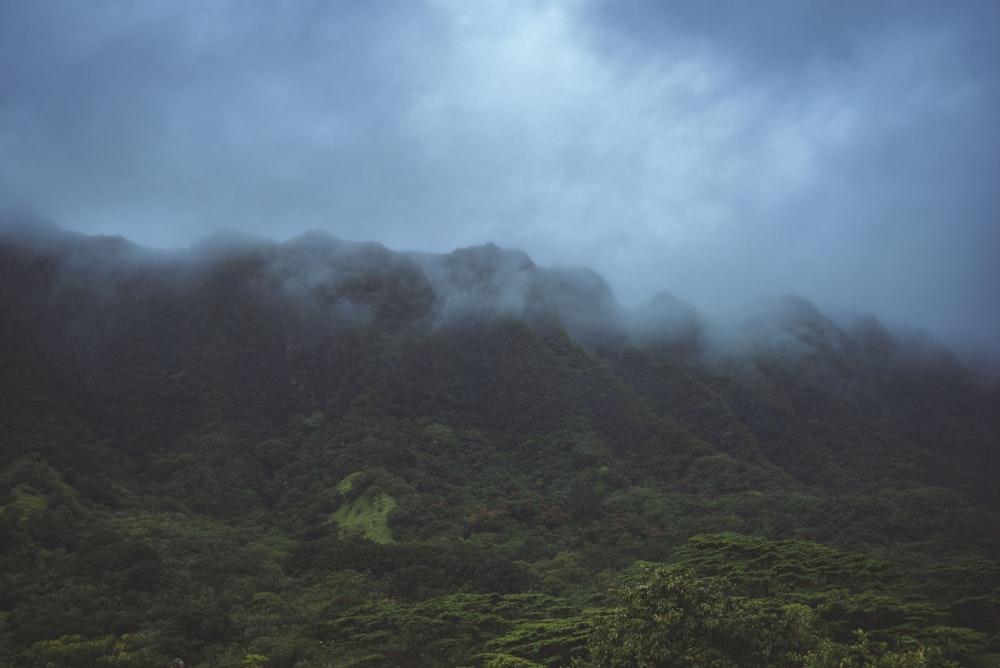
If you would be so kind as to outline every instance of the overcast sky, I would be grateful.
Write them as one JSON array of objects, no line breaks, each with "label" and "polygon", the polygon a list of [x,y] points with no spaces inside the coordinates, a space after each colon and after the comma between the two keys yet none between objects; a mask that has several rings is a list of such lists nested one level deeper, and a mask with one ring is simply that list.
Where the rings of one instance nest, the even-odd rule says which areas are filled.
[{"label": "overcast sky", "polygon": [[710,310],[763,293],[797,293],[825,308],[853,306],[894,322],[921,325],[940,338],[1000,345],[1000,21],[1000,3],[993,0],[653,0],[227,1],[217,0],[3,0],[0,4],[0,208],[33,211],[67,228],[90,233],[119,234],[153,247],[185,246],[216,228],[235,228],[281,240],[314,228],[351,240],[375,240],[397,250],[439,251],[491,241],[524,250],[540,265],[589,266],[604,275],[621,301],[632,307],[662,289]]}]

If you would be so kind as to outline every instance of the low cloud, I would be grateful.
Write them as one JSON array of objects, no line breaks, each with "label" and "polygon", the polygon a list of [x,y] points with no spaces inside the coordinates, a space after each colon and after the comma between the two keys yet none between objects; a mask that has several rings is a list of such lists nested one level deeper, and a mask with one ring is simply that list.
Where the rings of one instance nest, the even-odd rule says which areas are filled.
[{"label": "low cloud", "polygon": [[994,27],[1000,14],[994,3],[850,2],[818,7],[782,0],[708,8],[697,2],[468,3],[453,1],[254,5],[232,2],[14,2],[0,6],[0,48],[7,67],[0,85],[0,204],[31,206],[65,227],[91,233],[120,234],[150,246],[185,246],[216,228],[233,228],[282,240],[316,228],[349,240],[376,241],[394,249],[439,252],[490,242],[526,251],[539,266],[590,266],[606,277],[619,300],[634,307],[662,289],[707,310],[723,309],[761,293],[798,293],[824,307],[850,308],[921,326],[952,342],[988,348],[1000,339],[999,197],[994,184],[1000,161]]}]

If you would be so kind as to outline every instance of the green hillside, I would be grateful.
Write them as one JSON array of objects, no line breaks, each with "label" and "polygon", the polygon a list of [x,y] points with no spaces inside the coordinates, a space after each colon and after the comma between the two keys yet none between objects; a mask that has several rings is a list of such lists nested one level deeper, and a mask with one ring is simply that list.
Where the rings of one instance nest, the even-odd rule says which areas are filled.
[{"label": "green hillside", "polygon": [[118,238],[80,236],[54,229],[0,235],[0,666],[160,666],[182,656],[190,666],[1000,666],[1000,392],[971,378],[948,350],[923,335],[892,333],[872,317],[837,323],[797,297],[774,298],[737,319],[714,319],[665,294],[634,312],[620,307],[601,278],[588,270],[541,269],[522,253],[487,245],[442,255],[401,253],[313,233],[283,244],[232,235],[219,235],[182,251],[150,251]]}]

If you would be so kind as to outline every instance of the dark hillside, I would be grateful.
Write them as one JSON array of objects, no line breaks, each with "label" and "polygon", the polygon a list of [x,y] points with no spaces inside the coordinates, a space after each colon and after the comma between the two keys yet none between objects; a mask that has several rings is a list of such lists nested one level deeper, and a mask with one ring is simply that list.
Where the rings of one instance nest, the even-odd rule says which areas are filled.
[{"label": "dark hillside", "polygon": [[[488,245],[442,255],[401,253],[313,233],[282,244],[232,234],[216,235],[184,251],[149,251],[119,238],[87,237],[52,229],[0,233],[0,663],[12,665],[159,665],[180,654],[195,666],[394,665],[562,665],[620,655],[611,639],[630,633],[629,614],[667,614],[659,601],[607,597],[605,589],[646,577],[650,590],[725,602],[731,634],[752,618],[772,645],[739,645],[766,665],[836,665],[841,660],[915,661],[919,646],[928,662],[877,665],[996,665],[1000,595],[1000,406],[996,392],[977,384],[946,348],[919,334],[890,332],[872,317],[839,326],[800,297],[775,298],[727,320],[714,319],[663,293],[632,314],[619,306],[605,282],[592,271],[538,268],[525,254]],[[865,643],[851,635],[859,625],[872,635]],[[668,564],[655,573],[638,562]]]}]

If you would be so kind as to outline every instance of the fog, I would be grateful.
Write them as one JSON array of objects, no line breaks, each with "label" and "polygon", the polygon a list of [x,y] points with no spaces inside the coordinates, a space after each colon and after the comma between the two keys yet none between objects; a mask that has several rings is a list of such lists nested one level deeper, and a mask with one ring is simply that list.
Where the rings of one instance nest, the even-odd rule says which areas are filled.
[{"label": "fog", "polygon": [[806,3],[778,0],[762,2],[463,2],[459,0],[251,4],[224,0],[154,2],[7,0],[0,7],[0,209],[31,212],[73,231],[123,236],[145,246],[186,247],[221,227],[283,241],[313,229],[402,251],[438,253],[489,243],[522,251],[540,268],[588,267],[602,275],[623,305],[636,308],[663,290],[711,315],[768,294],[800,294],[826,313],[837,310],[875,313],[883,323],[913,325],[952,345],[1000,353],[1000,125],[997,32],[1000,8],[990,0]]}]

